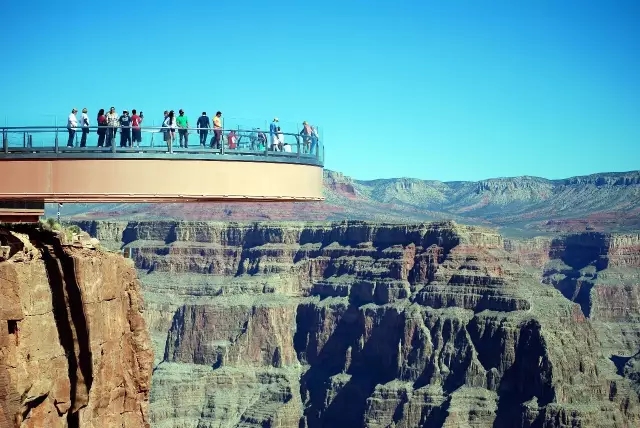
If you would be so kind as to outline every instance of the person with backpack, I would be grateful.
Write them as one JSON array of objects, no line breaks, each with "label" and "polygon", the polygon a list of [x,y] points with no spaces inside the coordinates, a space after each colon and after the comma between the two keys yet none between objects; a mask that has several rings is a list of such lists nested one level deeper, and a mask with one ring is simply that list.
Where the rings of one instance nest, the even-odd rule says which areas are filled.
[{"label": "person with backpack", "polygon": [[202,115],[198,118],[197,125],[199,135],[200,139],[200,146],[205,147],[207,138],[208,134],[208,131],[211,127],[210,120],[207,115],[206,112],[202,112]]}]

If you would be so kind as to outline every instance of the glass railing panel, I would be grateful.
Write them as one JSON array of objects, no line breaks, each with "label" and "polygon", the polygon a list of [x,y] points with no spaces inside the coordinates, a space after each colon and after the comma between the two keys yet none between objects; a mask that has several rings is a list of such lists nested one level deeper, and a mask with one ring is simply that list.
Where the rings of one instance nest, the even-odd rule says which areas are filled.
[{"label": "glass railing panel", "polygon": [[[134,153],[139,152],[164,153],[169,151],[165,138],[165,130],[152,127],[141,127],[139,134],[141,141],[132,142],[134,134],[133,129],[123,133],[122,129],[104,128],[98,133],[98,127],[90,127],[86,133],[82,128],[77,128],[70,139],[70,131],[65,127],[41,126],[39,127],[16,127],[0,128],[3,142],[1,151],[18,152],[50,153],[56,151],[64,153],[99,152]],[[180,147],[180,132],[176,129],[171,150],[181,153],[220,154],[229,154],[263,156],[272,156],[280,154],[284,157],[291,156],[322,160],[324,155],[324,150],[320,139],[296,133],[278,133],[274,142],[268,131],[242,124],[238,124],[236,129],[223,129],[220,138],[219,149],[210,147],[216,136],[214,130],[199,130],[193,127],[187,130],[188,148]],[[206,132],[205,145],[201,146],[200,131]],[[128,134],[129,138],[122,137]]]}]

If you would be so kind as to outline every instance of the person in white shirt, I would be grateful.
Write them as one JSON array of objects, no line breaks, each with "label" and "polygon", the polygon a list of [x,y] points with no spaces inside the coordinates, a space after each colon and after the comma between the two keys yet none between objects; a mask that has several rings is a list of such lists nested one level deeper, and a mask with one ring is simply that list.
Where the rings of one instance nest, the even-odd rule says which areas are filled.
[{"label": "person in white shirt", "polygon": [[291,148],[290,144],[286,143],[284,143],[282,151],[285,152],[291,153]]},{"label": "person in white shirt", "polygon": [[77,116],[76,118],[77,109],[73,108],[71,113],[68,118],[68,122],[67,126],[69,134],[69,137],[67,146],[69,147],[73,147],[74,145],[74,140],[77,124]]},{"label": "person in white shirt", "polygon": [[285,139],[283,132],[282,132],[280,127],[277,127],[277,149],[278,151],[282,151],[283,150],[283,146],[285,142],[284,137]]},{"label": "person in white shirt", "polygon": [[89,133],[89,125],[90,127],[89,121],[88,112],[87,108],[83,108],[81,116],[82,137],[81,138],[80,147],[86,147],[87,137]]}]

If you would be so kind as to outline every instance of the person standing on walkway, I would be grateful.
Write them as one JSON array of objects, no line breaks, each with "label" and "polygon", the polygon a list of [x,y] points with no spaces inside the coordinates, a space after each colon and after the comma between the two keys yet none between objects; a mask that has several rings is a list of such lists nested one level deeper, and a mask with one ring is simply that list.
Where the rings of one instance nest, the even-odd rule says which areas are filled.
[{"label": "person standing on walkway", "polygon": [[115,142],[115,138],[119,124],[119,118],[116,112],[115,107],[111,107],[109,112],[107,115],[107,139],[106,146],[111,147]]},{"label": "person standing on walkway", "polygon": [[222,131],[223,133],[222,127],[222,123],[221,119],[222,113],[218,110],[213,120],[214,136],[214,142],[212,145],[213,148],[215,146],[216,149],[220,149],[221,147]]},{"label": "person standing on walkway", "polygon": [[317,152],[319,147],[319,134],[316,126],[311,126],[311,133],[312,131],[311,138],[311,148],[310,152],[315,155],[317,156]]},{"label": "person standing on walkway", "polygon": [[81,138],[80,147],[86,147],[87,137],[89,133],[89,118],[87,114],[88,111],[87,108],[83,108],[81,116],[82,135]]},{"label": "person standing on walkway", "polygon": [[208,131],[211,127],[210,120],[207,115],[206,112],[202,112],[202,116],[198,117],[197,126],[200,139],[200,146],[205,147],[207,138],[208,134]]},{"label": "person standing on walkway", "polygon": [[143,116],[142,111],[139,116],[136,109],[132,109],[131,123],[132,127],[132,141],[134,146],[139,148],[142,140],[141,134],[141,130],[140,126],[143,120]]},{"label": "person standing on walkway", "polygon": [[175,138],[175,130],[177,125],[173,109],[168,114],[163,123],[163,127],[165,130],[165,141],[167,144],[168,152],[173,154],[172,145]]},{"label": "person standing on walkway", "polygon": [[269,131],[270,135],[270,141],[272,149],[272,150],[276,150],[273,148],[278,144],[278,140],[277,131],[279,119],[275,117],[270,125]]},{"label": "person standing on walkway", "polygon": [[[178,128],[179,137],[179,141],[180,147],[188,148],[188,130],[189,124],[188,117],[184,113],[184,109],[179,109],[179,115],[176,119],[176,123]],[[182,142],[184,138],[184,143]]]},{"label": "person standing on walkway", "polygon": [[285,143],[285,137],[280,127],[277,127],[277,136],[278,144],[277,146],[279,151],[283,151],[283,147]]},{"label": "person standing on walkway", "polygon": [[98,147],[104,147],[105,138],[107,131],[107,119],[104,113],[104,109],[100,109],[97,116],[97,121],[98,127],[97,131],[98,137]]},{"label": "person standing on walkway", "polygon": [[77,124],[77,116],[76,118],[77,109],[73,108],[72,111],[68,117],[68,122],[67,126],[69,135],[67,146],[69,147],[73,147],[74,145],[74,140]]},{"label": "person standing on walkway", "polygon": [[303,123],[303,128],[300,133],[300,134],[303,138],[303,142],[302,153],[309,153],[309,151],[311,143],[311,138],[312,132],[311,127],[306,120]]},{"label": "person standing on walkway", "polygon": [[121,136],[120,147],[131,147],[131,118],[129,115],[127,110],[124,110],[122,114],[119,119],[119,123],[121,127]]}]

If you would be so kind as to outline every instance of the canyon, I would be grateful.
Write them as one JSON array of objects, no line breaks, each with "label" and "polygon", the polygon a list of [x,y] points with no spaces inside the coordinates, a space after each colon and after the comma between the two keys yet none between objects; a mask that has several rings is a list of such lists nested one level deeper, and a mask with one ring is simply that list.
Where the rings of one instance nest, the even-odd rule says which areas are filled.
[{"label": "canyon", "polygon": [[0,427],[53,428],[149,427],[149,400],[153,362],[153,350],[147,327],[142,315],[142,295],[134,266],[119,254],[103,250],[88,234],[46,230],[39,226],[0,226],[0,387]]},{"label": "canyon", "polygon": [[[503,235],[520,236],[552,235],[562,232],[578,232],[588,230],[608,232],[631,232],[640,230],[640,171],[602,173],[553,180],[529,176],[494,178],[483,180],[446,182],[408,178],[357,180],[336,171],[324,170],[324,202],[292,203],[279,202],[267,203],[184,203],[162,204],[65,204],[61,213],[67,220],[99,219],[152,220],[225,221],[327,221],[358,220],[401,223],[412,222],[454,220],[459,223],[485,226],[499,229]],[[55,215],[57,206],[48,206],[48,215]]]},{"label": "canyon", "polygon": [[507,238],[490,228],[462,225],[452,221],[406,224],[354,221],[237,223],[182,221],[77,221],[77,225],[99,240],[103,247],[121,252],[134,263],[145,295],[144,315],[155,351],[148,420],[155,427],[397,427],[634,427],[640,425],[640,291],[640,234],[589,232],[524,239]]}]

